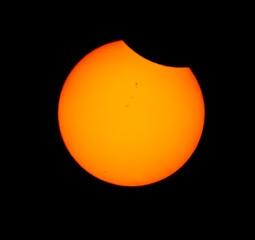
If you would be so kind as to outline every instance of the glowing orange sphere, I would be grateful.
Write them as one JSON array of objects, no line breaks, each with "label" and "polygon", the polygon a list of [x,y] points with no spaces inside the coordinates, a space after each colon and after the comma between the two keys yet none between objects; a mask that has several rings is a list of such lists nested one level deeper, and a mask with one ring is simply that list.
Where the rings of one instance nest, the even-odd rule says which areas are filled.
[{"label": "glowing orange sphere", "polygon": [[202,134],[205,113],[202,92],[194,74],[188,67],[169,67],[152,62],[140,56],[130,48],[122,41],[117,41],[99,47],[87,55],[76,65],[67,78],[62,89],[59,100],[58,117],[60,131],[64,142],[69,152],[81,167],[94,176],[109,183],[124,186],[140,186],[150,184],[162,180],[177,171],[190,157],[196,148]]}]

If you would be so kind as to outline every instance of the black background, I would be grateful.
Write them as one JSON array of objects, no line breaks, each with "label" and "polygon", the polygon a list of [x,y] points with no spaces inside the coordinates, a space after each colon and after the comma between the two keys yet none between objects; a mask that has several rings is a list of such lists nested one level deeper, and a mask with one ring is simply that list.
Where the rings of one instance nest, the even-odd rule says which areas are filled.
[{"label": "black background", "polygon": [[[227,237],[240,235],[244,239],[251,239],[254,225],[254,43],[254,28],[248,6],[190,4],[181,6],[171,3],[164,5],[132,5],[127,2],[120,6],[98,3],[98,6],[61,3],[61,5],[19,4],[13,8],[7,7],[3,23],[5,35],[3,47],[3,78],[2,85],[4,117],[2,128],[4,133],[2,161],[3,165],[3,186],[6,191],[3,204],[5,229],[8,236],[16,234],[34,239],[40,236],[69,236],[73,239],[88,237],[89,232],[107,237],[116,235],[120,239],[128,235],[137,238],[153,237],[157,239],[166,238],[182,239],[186,237],[194,237],[204,239],[211,237]],[[63,84],[68,74],[80,59],[96,48],[103,44],[122,39],[139,54],[155,62],[171,66],[189,66],[197,78],[204,96],[206,116],[204,129],[199,145],[190,159],[179,171],[163,181],[150,185],[136,188],[120,187],[103,182],[93,177],[82,169],[72,158],[63,144],[58,127],[57,116],[58,99]]]}]

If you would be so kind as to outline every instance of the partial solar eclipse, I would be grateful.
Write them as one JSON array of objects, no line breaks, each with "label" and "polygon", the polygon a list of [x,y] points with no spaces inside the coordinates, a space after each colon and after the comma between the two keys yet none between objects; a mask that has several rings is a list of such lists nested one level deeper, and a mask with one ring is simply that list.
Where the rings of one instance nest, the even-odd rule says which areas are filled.
[{"label": "partial solar eclipse", "polygon": [[170,176],[185,164],[197,147],[203,130],[205,113],[203,96],[197,80],[189,67],[171,67],[158,64],[144,58],[132,50],[124,41],[120,40],[106,44],[92,51],[79,61],[67,77],[60,94],[58,109],[58,119],[60,132],[65,145],[71,155],[82,168],[95,177],[109,183],[122,186],[142,186],[157,182]]}]

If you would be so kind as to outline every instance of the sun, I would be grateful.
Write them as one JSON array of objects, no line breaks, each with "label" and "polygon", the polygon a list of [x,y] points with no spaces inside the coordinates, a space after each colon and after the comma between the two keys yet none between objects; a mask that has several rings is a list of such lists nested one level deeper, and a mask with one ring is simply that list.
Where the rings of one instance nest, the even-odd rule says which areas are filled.
[{"label": "sun", "polygon": [[69,74],[60,93],[58,109],[58,119],[60,132],[66,147],[78,164],[92,175],[108,183],[123,186],[142,186],[157,182],[169,176],[181,168],[190,157],[198,145],[203,130],[205,114],[203,95],[197,80],[189,67],[169,67],[152,62],[139,55],[126,45],[124,41],[120,40],[106,44],[94,50],[81,59]]}]

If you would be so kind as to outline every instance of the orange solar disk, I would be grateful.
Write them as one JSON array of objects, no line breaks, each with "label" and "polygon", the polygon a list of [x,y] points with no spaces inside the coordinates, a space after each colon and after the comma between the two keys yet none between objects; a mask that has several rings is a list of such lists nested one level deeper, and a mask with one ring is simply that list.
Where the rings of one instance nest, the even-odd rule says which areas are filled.
[{"label": "orange solar disk", "polygon": [[58,113],[59,128],[64,142],[69,152],[81,167],[94,176],[109,183],[124,186],[140,186],[150,184],[162,180],[177,171],[190,157],[198,145],[203,130],[205,110],[202,93],[196,78],[189,67],[169,67],[152,62],[140,56],[130,48],[122,41],[116,41],[99,47],[84,57],[73,69],[67,78],[62,89],[59,100]]}]

